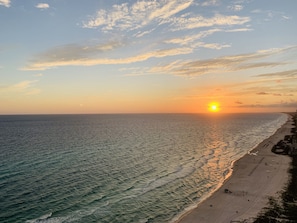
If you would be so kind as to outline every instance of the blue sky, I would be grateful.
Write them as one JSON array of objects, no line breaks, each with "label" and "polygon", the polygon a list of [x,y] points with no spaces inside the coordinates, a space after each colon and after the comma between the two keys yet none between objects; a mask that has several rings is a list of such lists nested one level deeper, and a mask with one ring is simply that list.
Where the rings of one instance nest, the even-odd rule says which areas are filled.
[{"label": "blue sky", "polygon": [[0,46],[0,114],[55,113],[101,113],[168,112],[206,112],[208,104],[215,101],[220,104],[222,112],[255,112],[294,111],[297,107],[297,64],[296,60],[297,56],[297,0],[236,0],[232,1],[216,0],[202,1],[184,0],[136,1],[85,1],[71,0],[32,1],[0,0],[0,24],[1,29]]}]

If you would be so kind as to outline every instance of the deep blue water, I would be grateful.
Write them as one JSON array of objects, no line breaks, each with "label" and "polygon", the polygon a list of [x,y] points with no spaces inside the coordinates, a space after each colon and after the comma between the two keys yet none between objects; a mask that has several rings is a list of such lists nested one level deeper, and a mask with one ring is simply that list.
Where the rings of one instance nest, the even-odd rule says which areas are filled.
[{"label": "deep blue water", "polygon": [[225,115],[165,114],[130,115],[46,115],[0,116],[0,222],[120,222],[154,222],[159,223],[171,221],[186,210],[194,206],[214,191],[228,175],[233,162],[241,157],[263,140],[271,135],[288,119],[285,114],[241,114]]}]

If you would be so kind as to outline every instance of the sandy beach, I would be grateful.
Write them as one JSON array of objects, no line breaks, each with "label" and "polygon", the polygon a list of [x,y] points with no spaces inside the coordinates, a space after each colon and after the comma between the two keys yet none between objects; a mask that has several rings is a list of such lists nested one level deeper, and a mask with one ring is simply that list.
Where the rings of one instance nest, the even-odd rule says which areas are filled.
[{"label": "sandy beach", "polygon": [[223,186],[207,199],[201,203],[194,209],[182,216],[177,222],[180,223],[201,223],[205,222],[210,223],[221,223],[240,222],[246,220],[250,220],[256,217],[261,210],[267,205],[269,196],[274,196],[284,188],[288,181],[289,176],[288,171],[291,160],[289,156],[277,155],[271,152],[272,147],[279,141],[283,139],[285,135],[290,135],[293,122],[291,116],[287,123],[282,126],[276,133],[261,143],[250,153],[243,157],[234,164],[232,176],[224,182]]}]

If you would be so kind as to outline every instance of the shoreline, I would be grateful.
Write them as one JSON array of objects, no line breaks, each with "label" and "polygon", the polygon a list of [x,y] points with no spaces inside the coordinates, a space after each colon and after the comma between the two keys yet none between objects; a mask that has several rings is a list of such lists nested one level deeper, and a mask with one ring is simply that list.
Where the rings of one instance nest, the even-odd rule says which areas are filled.
[{"label": "shoreline", "polygon": [[288,118],[287,122],[282,125],[274,134],[260,143],[251,151],[232,164],[232,169],[230,177],[226,178],[222,185],[208,197],[203,200],[193,209],[186,212],[177,218],[174,223],[188,223],[229,222],[238,222],[250,219],[255,219],[262,209],[266,207],[270,197],[275,195],[284,189],[289,179],[289,175],[288,171],[290,167],[291,160],[289,156],[278,155],[271,152],[272,147],[285,137],[285,135],[290,135],[293,122],[292,115],[287,114]]}]

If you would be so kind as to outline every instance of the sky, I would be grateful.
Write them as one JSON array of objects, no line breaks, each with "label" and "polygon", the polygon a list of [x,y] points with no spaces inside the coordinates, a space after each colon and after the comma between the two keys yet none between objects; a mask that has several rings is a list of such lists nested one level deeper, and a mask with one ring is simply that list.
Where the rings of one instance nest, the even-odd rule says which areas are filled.
[{"label": "sky", "polygon": [[297,111],[297,0],[291,0],[124,0],[40,0],[0,0],[0,114],[75,114],[104,113],[200,113],[209,112],[208,108],[211,103],[217,103],[220,112],[230,113],[245,112],[284,112]]}]

